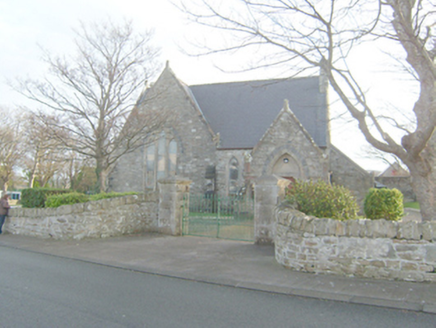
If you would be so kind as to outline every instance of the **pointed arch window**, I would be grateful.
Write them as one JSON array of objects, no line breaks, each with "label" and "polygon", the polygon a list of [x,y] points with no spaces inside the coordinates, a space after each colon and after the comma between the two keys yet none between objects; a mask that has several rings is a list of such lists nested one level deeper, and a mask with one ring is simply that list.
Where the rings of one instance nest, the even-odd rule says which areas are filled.
[{"label": "pointed arch window", "polygon": [[165,133],[162,133],[158,141],[157,152],[157,163],[156,172],[157,172],[156,176],[157,180],[164,178],[166,175],[166,146],[167,142],[166,138]]},{"label": "pointed arch window", "polygon": [[152,144],[147,147],[146,156],[146,178],[145,176],[146,182],[146,188],[154,188],[155,182],[155,177],[154,179],[155,173],[155,146],[156,145]]},{"label": "pointed arch window", "polygon": [[176,175],[177,155],[177,143],[175,140],[171,140],[169,143],[168,148],[168,175],[170,176],[174,176]]},{"label": "pointed arch window", "polygon": [[234,157],[232,157],[229,162],[228,181],[228,193],[231,194],[237,194],[238,190],[239,170],[239,164],[238,160]]},{"label": "pointed arch window", "polygon": [[177,154],[178,148],[176,140],[173,139],[164,132],[162,132],[157,140],[147,146],[145,154],[146,157],[145,162],[145,185],[146,189],[155,189],[158,180],[164,178],[171,176],[175,176],[177,173]]}]

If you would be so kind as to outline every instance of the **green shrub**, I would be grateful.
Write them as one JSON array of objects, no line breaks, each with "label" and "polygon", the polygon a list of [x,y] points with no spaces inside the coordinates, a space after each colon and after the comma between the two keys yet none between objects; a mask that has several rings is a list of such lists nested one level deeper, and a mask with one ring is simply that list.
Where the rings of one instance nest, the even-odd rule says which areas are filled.
[{"label": "green shrub", "polygon": [[116,192],[112,192],[108,193],[102,193],[91,195],[89,198],[90,201],[94,201],[104,199],[118,197],[120,197],[128,195],[132,195],[139,194],[136,192],[126,192],[122,193]]},{"label": "green shrub", "polygon": [[117,192],[95,194],[90,196],[88,195],[76,192],[71,192],[71,190],[61,189],[39,188],[29,188],[22,191],[21,203],[23,207],[31,208],[54,207],[79,203],[123,196],[139,194],[136,192],[115,193]]},{"label": "green shrub", "polygon": [[21,203],[22,207],[29,208],[41,208],[45,206],[45,202],[49,196],[56,194],[68,193],[72,191],[64,189],[44,188],[28,188],[22,190],[21,197]]},{"label": "green shrub", "polygon": [[418,209],[419,211],[420,207],[420,204],[417,202],[405,202],[404,204],[404,208],[409,208]]},{"label": "green shrub", "polygon": [[64,205],[68,205],[90,201],[94,201],[98,200],[111,198],[124,196],[129,195],[137,194],[136,192],[114,193],[116,192],[95,194],[90,196],[85,194],[76,192],[60,195],[53,195],[47,198],[45,203],[45,207],[58,207]]},{"label": "green shrub", "polygon": [[57,195],[48,196],[44,206],[52,208],[57,207],[64,205],[70,205],[78,203],[81,203],[89,201],[89,197],[88,195],[76,192],[75,192],[70,193]]},{"label": "green shrub", "polygon": [[292,203],[296,205],[296,209],[306,214],[320,218],[329,218],[341,220],[352,219],[357,218],[357,215],[359,208],[354,198],[349,190],[342,186],[328,184],[324,181],[320,180],[315,182],[311,181],[304,182],[302,181],[296,181],[287,189],[287,199]]},{"label": "green shrub", "polygon": [[371,188],[365,198],[364,203],[364,211],[367,218],[372,219],[400,220],[404,214],[403,199],[403,194],[397,189],[389,189],[385,188],[379,189]]}]

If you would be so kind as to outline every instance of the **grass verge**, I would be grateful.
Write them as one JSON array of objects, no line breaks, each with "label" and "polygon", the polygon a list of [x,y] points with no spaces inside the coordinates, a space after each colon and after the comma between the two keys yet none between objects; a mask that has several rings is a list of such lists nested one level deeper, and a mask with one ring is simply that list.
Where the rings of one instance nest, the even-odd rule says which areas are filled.
[{"label": "grass verge", "polygon": [[409,208],[420,209],[419,203],[417,202],[405,202],[404,205],[405,208]]}]

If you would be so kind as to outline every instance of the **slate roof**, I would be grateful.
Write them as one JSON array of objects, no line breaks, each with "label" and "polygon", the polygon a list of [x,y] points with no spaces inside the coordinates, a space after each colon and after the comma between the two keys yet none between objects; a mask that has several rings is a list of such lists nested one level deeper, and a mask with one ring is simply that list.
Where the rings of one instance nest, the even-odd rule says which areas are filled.
[{"label": "slate roof", "polygon": [[227,149],[251,149],[256,145],[282,109],[285,99],[289,99],[289,107],[314,140],[318,146],[323,147],[327,146],[327,105],[326,94],[319,91],[319,77],[307,77],[309,78],[283,79],[224,83],[188,86],[201,111],[215,133],[220,133],[220,148]]}]

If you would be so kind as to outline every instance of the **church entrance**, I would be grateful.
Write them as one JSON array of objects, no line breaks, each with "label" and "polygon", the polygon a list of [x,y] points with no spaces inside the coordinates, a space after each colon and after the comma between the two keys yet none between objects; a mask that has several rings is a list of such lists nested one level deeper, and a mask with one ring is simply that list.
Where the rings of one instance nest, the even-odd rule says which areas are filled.
[{"label": "church entrance", "polygon": [[197,195],[191,194],[184,198],[182,229],[182,235],[188,235],[246,241],[254,242],[254,200],[240,196],[232,196],[224,197],[216,195]]}]

